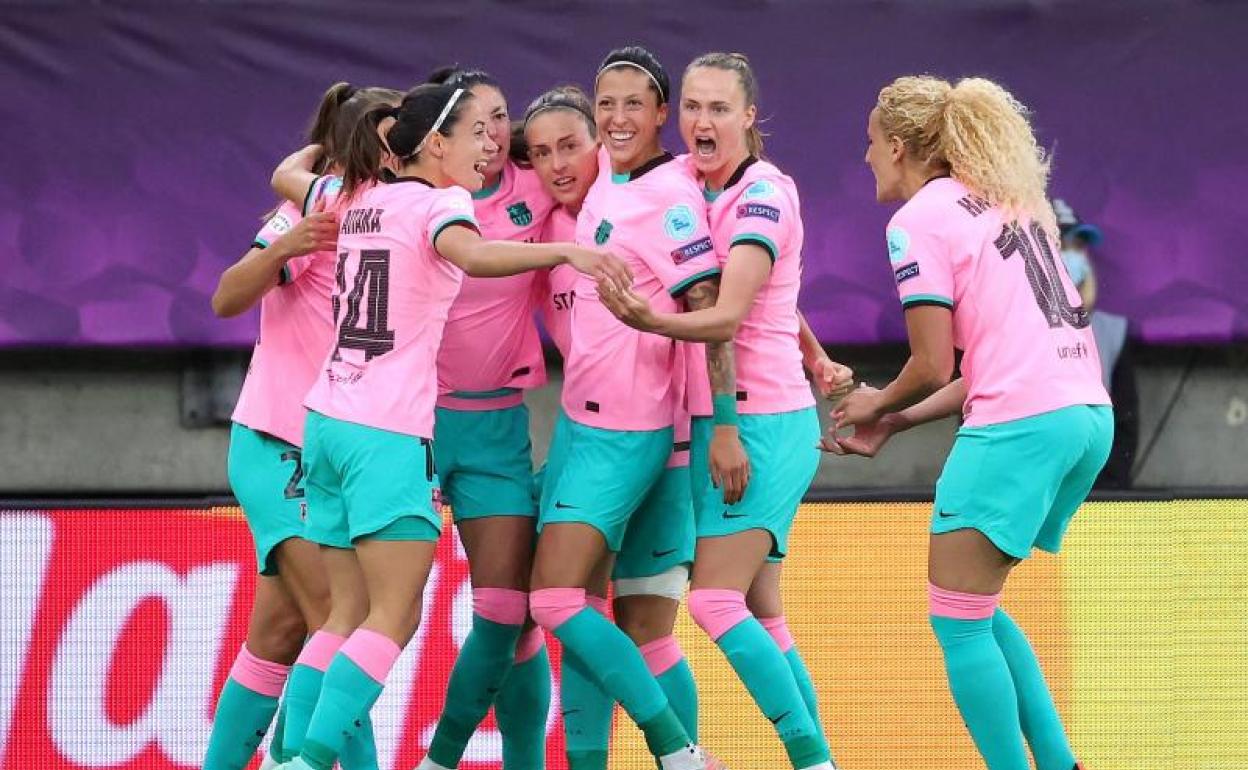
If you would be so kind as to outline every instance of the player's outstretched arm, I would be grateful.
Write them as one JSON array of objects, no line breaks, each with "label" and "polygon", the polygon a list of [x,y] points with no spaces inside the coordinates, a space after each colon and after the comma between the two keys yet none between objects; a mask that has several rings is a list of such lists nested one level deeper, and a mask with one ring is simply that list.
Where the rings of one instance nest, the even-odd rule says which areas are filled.
[{"label": "player's outstretched arm", "polygon": [[502,277],[537,269],[569,264],[582,273],[623,290],[631,286],[632,276],[626,264],[617,257],[583,248],[569,243],[526,243],[485,240],[474,230],[468,227],[447,227],[438,235],[434,246],[443,257],[474,277]]}]

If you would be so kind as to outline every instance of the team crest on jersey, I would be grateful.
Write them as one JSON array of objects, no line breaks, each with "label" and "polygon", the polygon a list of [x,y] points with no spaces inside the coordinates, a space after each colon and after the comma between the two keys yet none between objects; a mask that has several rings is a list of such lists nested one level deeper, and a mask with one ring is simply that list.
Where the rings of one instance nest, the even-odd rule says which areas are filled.
[{"label": "team crest on jersey", "polygon": [[513,224],[517,226],[526,226],[531,224],[533,220],[533,216],[525,201],[508,206],[506,210]]},{"label": "team crest on jersey", "polygon": [[886,239],[890,261],[894,264],[898,264],[904,261],[907,255],[910,243],[910,239],[908,233],[903,229],[895,226],[887,228],[886,235]]},{"label": "team crest on jersey", "polygon": [[595,232],[594,237],[595,243],[600,246],[606,244],[613,229],[613,224],[604,218],[601,222]]},{"label": "team crest on jersey", "polygon": [[687,241],[696,231],[696,218],[693,211],[688,205],[679,204],[668,209],[664,218],[664,225],[665,231],[669,237],[676,241]]},{"label": "team crest on jersey", "polygon": [[776,187],[769,180],[758,180],[753,183],[747,188],[742,197],[747,200],[755,200],[764,199],[772,197],[776,194]]}]

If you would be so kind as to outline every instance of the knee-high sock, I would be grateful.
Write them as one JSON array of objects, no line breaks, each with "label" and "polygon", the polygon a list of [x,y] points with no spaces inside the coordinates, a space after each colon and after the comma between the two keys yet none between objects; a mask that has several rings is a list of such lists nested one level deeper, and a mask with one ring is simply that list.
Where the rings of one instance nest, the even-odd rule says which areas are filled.
[{"label": "knee-high sock", "polygon": [[531,614],[538,624],[552,631],[564,645],[565,656],[575,656],[608,696],[617,700],[645,735],[649,750],[656,758],[675,754],[692,743],[655,679],[650,675],[640,651],[623,632],[599,613],[587,606],[584,588],[552,588],[531,592]]},{"label": "knee-high sock", "polygon": [[373,727],[371,720],[371,712],[366,711],[358,716],[354,723],[354,729],[344,743],[339,756],[339,764],[343,770],[379,770]]},{"label": "knee-high sock", "polygon": [[382,692],[385,679],[402,649],[394,641],[379,633],[361,628],[352,633],[335,656],[325,674],[321,694],[312,717],[300,756],[301,761],[315,770],[330,770],[342,751],[344,744],[355,729],[355,722],[372,707]]},{"label": "knee-high sock", "polygon": [[[607,695],[575,656],[565,655],[560,674],[560,696],[565,737],[565,749],[569,770],[606,770],[615,700]],[[586,603],[601,615],[608,618],[609,610],[606,598],[589,595]]]},{"label": "knee-high sock", "polygon": [[278,708],[278,701],[291,667],[258,658],[243,645],[236,657],[219,698],[204,764],[205,770],[242,770],[252,759]]},{"label": "knee-high sock", "polygon": [[1076,760],[1039,663],[1025,634],[1005,611],[998,607],[993,615],[992,624],[993,635],[1004,656],[1014,683],[1019,706],[1020,726],[1033,754],[1037,770],[1070,770],[1075,764]]},{"label": "knee-high sock", "polygon": [[1000,595],[978,595],[950,591],[931,585],[929,589],[930,622],[943,652],[951,693],[975,744],[990,770],[1028,770],[1029,764],[1023,743],[1016,690],[1005,658],[993,635],[993,614]]},{"label": "knee-high sock", "polygon": [[473,590],[474,611],[472,628],[462,647],[450,677],[443,710],[428,752],[429,759],[444,767],[455,767],[461,759],[469,740],[493,704],[513,662],[518,639],[528,612],[528,595],[522,591],[498,588],[477,588]]},{"label": "knee-high sock", "polygon": [[283,736],[285,725],[285,718],[286,710],[285,699],[282,699],[279,705],[274,724],[271,734],[271,738],[268,750],[268,755],[273,765],[277,765],[284,761]]},{"label": "knee-high sock", "polygon": [[319,697],[325,672],[334,656],[346,640],[346,637],[324,631],[317,631],[306,642],[291,671],[286,689],[285,700],[286,717],[283,732],[283,760],[288,761],[300,753],[310,720]]},{"label": "knee-high sock", "polygon": [[545,770],[546,728],[551,698],[551,670],[543,630],[535,626],[522,634],[516,648],[515,662],[504,680],[494,706],[503,745],[503,766],[511,770]]},{"label": "knee-high sock", "polygon": [[773,723],[794,768],[808,768],[830,760],[830,755],[813,722],[789,664],[770,635],[749,611],[741,592],[723,589],[698,589],[690,592],[688,603],[690,614],[720,648],[764,714]]},{"label": "knee-high sock", "polygon": [[691,740],[696,743],[698,739],[698,695],[692,672],[676,638],[670,635],[639,646],[651,674],[655,677]]},{"label": "knee-high sock", "polygon": [[818,734],[826,742],[826,736],[819,716],[818,701],[812,678],[797,648],[784,616],[760,618],[760,622],[776,642],[789,665],[804,702]]}]

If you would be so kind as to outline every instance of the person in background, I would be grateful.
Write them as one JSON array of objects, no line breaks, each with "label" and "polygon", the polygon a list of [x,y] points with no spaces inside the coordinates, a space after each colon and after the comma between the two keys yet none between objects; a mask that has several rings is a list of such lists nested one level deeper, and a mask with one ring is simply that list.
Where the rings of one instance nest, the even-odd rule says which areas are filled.
[{"label": "person in background", "polygon": [[1093,250],[1104,242],[1104,233],[1098,226],[1082,220],[1066,200],[1058,198],[1052,201],[1061,237],[1062,259],[1081,298],[1081,304],[1091,316],[1091,325],[1101,359],[1103,384],[1109,391],[1115,406],[1115,432],[1109,460],[1097,480],[1096,488],[1129,488],[1138,442],[1138,395],[1133,368],[1129,321],[1124,317],[1098,309],[1098,281],[1093,262]]}]

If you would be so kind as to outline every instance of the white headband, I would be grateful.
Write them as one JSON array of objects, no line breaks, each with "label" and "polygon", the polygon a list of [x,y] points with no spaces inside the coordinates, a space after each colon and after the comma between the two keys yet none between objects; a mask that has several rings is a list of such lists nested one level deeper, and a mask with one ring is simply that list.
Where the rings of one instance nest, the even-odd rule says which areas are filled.
[{"label": "white headband", "polygon": [[413,151],[411,155],[416,155],[422,150],[430,136],[431,136],[441,128],[456,103],[465,91],[463,88],[458,88],[453,93],[442,110],[435,122],[429,131]]},{"label": "white headband", "polygon": [[641,65],[630,61],[616,61],[601,68],[597,74],[595,80],[595,84],[604,72],[611,69],[623,66],[635,68],[647,75],[656,88],[661,102],[666,102],[667,98],[662,87],[654,74]]}]

